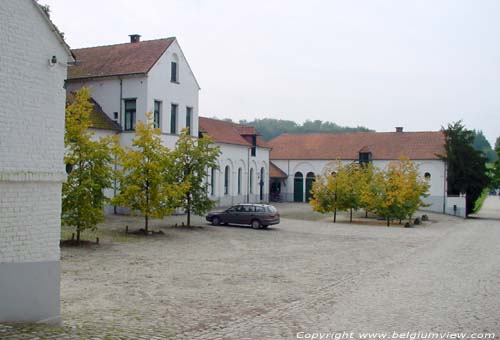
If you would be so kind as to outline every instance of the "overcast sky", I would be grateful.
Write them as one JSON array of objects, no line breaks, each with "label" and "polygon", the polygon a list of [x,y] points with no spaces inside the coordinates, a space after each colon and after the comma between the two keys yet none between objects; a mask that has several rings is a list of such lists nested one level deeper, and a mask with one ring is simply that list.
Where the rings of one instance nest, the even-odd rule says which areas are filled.
[{"label": "overcast sky", "polygon": [[380,131],[392,131],[395,126],[403,126],[409,131],[436,130],[450,122],[462,119],[468,128],[482,129],[491,143],[500,135],[500,1],[490,0],[338,1],[185,0],[97,1],[39,0],[51,7],[51,18],[65,34],[68,44],[73,48],[128,42],[128,34],[137,33],[145,40],[176,36],[200,84],[200,115],[238,120],[268,117],[299,121],[319,119],[349,126],[361,125]]}]

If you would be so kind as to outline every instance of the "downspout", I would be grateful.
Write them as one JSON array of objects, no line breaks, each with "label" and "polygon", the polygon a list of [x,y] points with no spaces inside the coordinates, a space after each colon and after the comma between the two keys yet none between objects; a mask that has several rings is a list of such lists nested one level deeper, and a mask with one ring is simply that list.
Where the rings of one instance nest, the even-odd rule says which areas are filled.
[{"label": "downspout", "polygon": [[250,191],[250,148],[248,148],[247,151],[247,203],[249,203]]},{"label": "downspout", "polygon": [[448,163],[444,162],[444,176],[443,193],[443,214],[446,214],[446,207],[447,189],[447,164]]},{"label": "downspout", "polygon": [[[123,86],[122,79],[120,76],[119,78],[120,93],[119,108],[119,125],[122,126],[122,112],[123,92]],[[114,181],[114,186],[113,191],[114,189],[113,197],[116,197],[117,190],[117,186],[116,175]],[[116,174],[117,169],[117,165],[116,156],[115,157],[114,168]],[[115,204],[113,207],[113,211],[116,216],[117,213],[117,207]],[[118,131],[117,134],[119,133]]]}]

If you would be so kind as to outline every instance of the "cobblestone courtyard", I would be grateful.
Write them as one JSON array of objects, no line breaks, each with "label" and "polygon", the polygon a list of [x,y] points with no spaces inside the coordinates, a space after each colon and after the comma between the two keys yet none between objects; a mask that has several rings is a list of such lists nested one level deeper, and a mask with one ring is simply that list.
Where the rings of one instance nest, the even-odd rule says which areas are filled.
[{"label": "cobblestone courtyard", "polygon": [[[288,218],[283,218],[282,223],[267,230],[256,230],[240,227],[210,226],[200,219],[195,219],[196,227],[162,227],[162,222],[156,221],[156,229],[160,229],[166,234],[152,237],[120,236],[92,247],[62,249],[62,272],[61,285],[63,326],[42,325],[0,326],[0,339],[295,339],[297,332],[385,331],[490,332],[500,333],[500,199],[488,198],[479,219],[463,220],[451,217],[432,215],[430,221],[415,228],[387,227],[379,225],[332,223],[321,216],[308,213],[303,206],[280,208]],[[141,221],[133,218],[113,217],[106,224],[107,232],[121,233],[125,225],[136,226]],[[306,215],[311,221],[295,219]]]}]

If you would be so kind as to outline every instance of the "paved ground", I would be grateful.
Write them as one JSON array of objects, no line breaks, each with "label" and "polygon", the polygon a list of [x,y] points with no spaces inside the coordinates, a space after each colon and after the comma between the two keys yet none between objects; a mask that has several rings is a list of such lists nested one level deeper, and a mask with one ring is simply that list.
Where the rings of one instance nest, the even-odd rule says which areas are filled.
[{"label": "paved ground", "polygon": [[[465,220],[433,215],[430,222],[416,228],[385,227],[381,225],[350,224],[334,224],[319,215],[310,214],[315,222],[284,218],[281,224],[268,230],[253,230],[249,228],[207,226],[197,218],[198,227],[192,229],[164,227],[157,221],[155,226],[166,234],[148,238],[121,235],[104,242],[99,246],[81,249],[64,248],[62,252],[62,310],[64,321],[63,327],[22,325],[11,328],[0,326],[0,338],[19,339],[51,338],[60,339],[295,339],[298,332],[419,331],[450,332],[495,332],[500,335],[500,200],[496,197],[486,200],[484,208],[477,219]],[[114,218],[107,222],[105,235],[113,235],[126,224],[133,226],[138,222],[133,218]],[[280,207],[286,216],[309,214],[305,205]]]}]

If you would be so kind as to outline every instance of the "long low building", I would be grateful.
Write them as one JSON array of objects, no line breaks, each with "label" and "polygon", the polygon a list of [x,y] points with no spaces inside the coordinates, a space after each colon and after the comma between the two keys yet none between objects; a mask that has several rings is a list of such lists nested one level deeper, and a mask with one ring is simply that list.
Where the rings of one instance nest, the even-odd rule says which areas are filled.
[{"label": "long low building", "polygon": [[402,157],[408,158],[416,163],[422,176],[428,179],[430,184],[429,197],[425,198],[426,202],[431,205],[426,209],[431,211],[440,212],[446,212],[446,163],[440,158],[445,152],[444,146],[445,140],[442,132],[404,132],[402,128],[396,128],[396,132],[343,133],[339,134],[327,133],[303,134],[283,134],[268,142],[272,149],[270,156],[271,168],[271,198],[294,202],[307,202],[311,196],[310,191],[316,175],[322,174],[325,170],[335,166],[338,159],[344,163],[369,161],[379,168],[385,168],[391,161],[398,160]]}]

